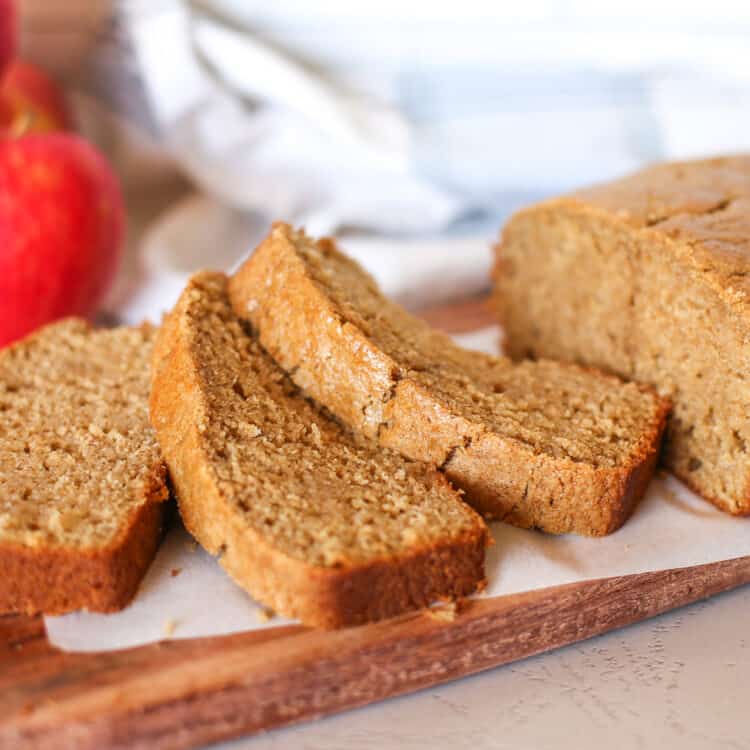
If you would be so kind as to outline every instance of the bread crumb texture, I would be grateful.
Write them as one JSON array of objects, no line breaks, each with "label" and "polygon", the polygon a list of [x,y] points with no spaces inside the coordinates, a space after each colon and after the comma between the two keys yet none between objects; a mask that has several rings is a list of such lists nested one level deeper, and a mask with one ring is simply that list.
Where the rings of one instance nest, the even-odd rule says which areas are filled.
[{"label": "bread crumb texture", "polygon": [[549,361],[521,363],[466,350],[383,296],[370,276],[326,239],[318,242],[280,223],[230,283],[233,308],[257,329],[261,341],[303,390],[351,426],[414,459],[429,461],[444,469],[477,508],[490,517],[556,532],[607,533],[621,524],[644,489],[656,453],[668,405],[650,389],[584,369]]},{"label": "bread crumb texture", "polygon": [[509,352],[515,357],[551,357],[603,368],[622,376],[650,383],[674,403],[666,434],[664,464],[694,489],[723,510],[737,514],[750,514],[750,387],[747,379],[750,359],[750,157],[740,156],[656,165],[628,177],[522,210],[507,225],[496,249],[494,305],[503,320]]},{"label": "bread crumb texture", "polygon": [[161,503],[168,495],[160,452],[148,420],[149,367],[153,330],[145,328],[93,331],[85,321],[70,319],[49,327],[0,353],[0,554],[15,573],[0,583],[0,608],[53,612],[82,606],[106,610],[120,608],[132,595],[156,548],[161,524]]},{"label": "bread crumb texture", "polygon": [[450,623],[454,622],[460,611],[459,603],[455,601],[451,601],[431,608],[428,611],[429,616],[433,619],[441,622]]},{"label": "bread crumb texture", "polygon": [[422,464],[412,462],[342,428],[306,400],[229,307],[225,277],[204,272],[191,281],[160,334],[155,360],[152,414],[177,490],[178,502],[187,527],[208,550],[221,556],[222,563],[237,581],[275,611],[327,626],[374,619],[431,602],[432,596],[472,592],[482,579],[486,527],[439,473]]},{"label": "bread crumb texture", "polygon": [[256,618],[259,623],[264,624],[270,622],[276,615],[274,611],[268,608],[262,606],[257,609],[256,614]]}]

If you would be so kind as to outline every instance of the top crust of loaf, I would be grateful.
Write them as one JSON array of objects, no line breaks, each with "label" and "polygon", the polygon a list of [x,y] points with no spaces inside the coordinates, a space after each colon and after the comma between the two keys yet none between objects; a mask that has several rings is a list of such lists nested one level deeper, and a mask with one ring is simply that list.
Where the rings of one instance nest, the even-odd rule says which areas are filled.
[{"label": "top crust of loaf", "polygon": [[155,352],[151,415],[172,475],[185,527],[212,553],[221,555],[221,563],[238,583],[276,610],[314,625],[329,627],[378,619],[430,603],[435,597],[467,595],[482,582],[486,527],[439,473],[351,434],[309,404],[231,311],[226,290],[227,277],[206,272],[193,277],[160,332]]},{"label": "top crust of loaf", "polygon": [[699,274],[704,283],[711,287],[730,308],[750,322],[750,154],[708,159],[658,164],[611,182],[578,191],[568,196],[540,203],[518,212],[517,216],[557,209],[601,214],[614,221],[673,240],[667,244],[678,261]]},{"label": "top crust of loaf", "polygon": [[264,346],[302,389],[348,424],[411,457],[436,463],[465,491],[470,502],[487,515],[549,531],[605,534],[620,526],[643,491],[654,462],[668,406],[652,390],[572,366],[548,362],[518,366],[506,359],[466,351],[383,297],[372,279],[326,239],[316,243],[282,223],[277,226],[230,282],[230,293],[236,313],[250,319]]},{"label": "top crust of loaf", "polygon": [[148,420],[149,362],[153,332],[150,327],[95,331],[83,320],[71,319],[47,327],[0,353],[0,565],[5,574],[0,582],[0,610],[55,614],[81,608],[107,612],[122,608],[131,599],[156,550],[161,531],[162,501],[168,498],[165,468]]}]

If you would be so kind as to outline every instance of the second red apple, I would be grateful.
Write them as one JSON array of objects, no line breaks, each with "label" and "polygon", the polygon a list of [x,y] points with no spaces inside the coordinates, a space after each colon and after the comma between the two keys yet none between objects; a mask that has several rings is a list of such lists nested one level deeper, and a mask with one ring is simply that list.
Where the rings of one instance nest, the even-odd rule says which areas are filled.
[{"label": "second red apple", "polygon": [[72,117],[63,93],[54,80],[40,68],[30,63],[20,60],[15,60],[10,63],[0,81],[0,132],[13,137],[34,133],[40,133],[67,130],[72,127]]},{"label": "second red apple", "polygon": [[124,230],[124,209],[119,185],[105,159],[89,144],[73,134],[52,133],[0,140],[0,346],[10,343],[43,324],[67,315],[91,316],[97,309],[113,279],[119,264]]}]

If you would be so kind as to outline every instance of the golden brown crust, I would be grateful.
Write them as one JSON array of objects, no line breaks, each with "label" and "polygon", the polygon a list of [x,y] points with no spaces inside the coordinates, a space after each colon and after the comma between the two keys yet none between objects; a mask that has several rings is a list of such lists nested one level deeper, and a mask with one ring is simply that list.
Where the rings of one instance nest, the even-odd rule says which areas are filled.
[{"label": "golden brown crust", "polygon": [[209,552],[220,556],[220,563],[238,584],[276,611],[314,626],[330,628],[377,620],[432,603],[437,597],[461,597],[474,592],[484,579],[484,550],[489,538],[480,518],[466,537],[364,565],[320,568],[285,554],[271,545],[264,535],[246,524],[227,498],[201,442],[199,425],[210,416],[189,343],[189,333],[183,307],[187,304],[185,295],[166,319],[157,339],[154,356],[151,416],[175,487],[180,513],[187,529]]},{"label": "golden brown crust", "polygon": [[144,500],[135,510],[116,538],[106,547],[87,550],[76,550],[64,548],[30,548],[19,545],[0,544],[0,569],[4,572],[0,584],[0,612],[15,612],[30,615],[41,613],[55,615],[82,609],[105,613],[117,611],[129,604],[154,557],[162,536],[168,496],[165,467],[160,462],[152,471],[150,480],[144,491]]},{"label": "golden brown crust", "polygon": [[[538,453],[519,441],[501,437],[450,412],[420,385],[403,380],[397,384],[395,394],[385,408],[386,421],[379,434],[382,443],[416,459],[437,461],[453,483],[465,491],[467,499],[483,516],[526,528],[535,528],[551,533],[561,534],[573,532],[589,536],[603,536],[616,530],[625,522],[644,493],[655,466],[670,406],[667,399],[657,401],[653,420],[641,436],[627,466],[599,467]],[[579,370],[584,370],[599,378],[615,379],[590,368],[562,365]],[[453,446],[443,460],[436,460],[446,451],[446,446]],[[640,386],[645,392],[654,392],[646,386]]]},{"label": "golden brown crust", "polygon": [[[664,464],[692,489],[724,511],[736,515],[750,514],[750,471],[741,419],[731,416],[747,409],[750,401],[742,374],[745,368],[741,353],[750,342],[750,156],[743,155],[684,162],[658,164],[621,179],[538,204],[518,212],[506,225],[495,253],[493,305],[506,329],[506,348],[513,357],[547,356],[584,362],[651,383],[674,400],[675,412],[667,426]],[[612,254],[600,287],[609,283],[610,293],[601,296],[596,318],[573,301],[565,300],[547,253],[562,247],[569,248],[564,272],[572,290],[578,289],[579,299],[593,300],[586,278],[570,279],[570,269],[586,268],[590,275],[592,262]],[[534,300],[545,297],[561,309],[577,310],[577,325],[560,315],[554,323]],[[594,335],[608,328],[600,346],[593,345]],[[522,239],[532,226],[539,234],[532,240]],[[546,241],[540,238],[556,231],[562,236]],[[684,344],[687,337],[704,342]],[[685,360],[694,359],[691,369],[685,367]],[[697,405],[705,401],[701,414]]]},{"label": "golden brown crust", "polygon": [[691,490],[722,511],[730,515],[738,517],[746,517],[750,516],[750,478],[748,478],[748,485],[742,495],[738,498],[736,502],[730,504],[725,499],[712,494],[706,489],[703,483],[695,478],[690,472],[681,470],[672,466],[668,466],[671,472]]},{"label": "golden brown crust", "polygon": [[738,155],[691,161],[661,163],[614,181],[578,191],[568,196],[549,200],[518,212],[519,217],[528,212],[550,211],[588,214],[659,237],[677,241],[667,245],[675,261],[699,272],[706,284],[712,288],[727,305],[750,320],[750,275],[747,270],[750,260],[750,155]]},{"label": "golden brown crust", "polygon": [[[355,309],[340,309],[312,276],[295,249],[295,233],[287,226],[280,223],[230,281],[230,294],[236,313],[248,319],[259,332],[261,343],[307,393],[349,425],[414,459],[430,462],[441,467],[455,484],[465,491],[467,500],[484,514],[523,526],[534,526],[553,533],[575,532],[590,535],[608,534],[618,528],[644,492],[646,483],[636,479],[650,474],[657,454],[669,404],[654,396],[653,420],[647,425],[628,464],[611,469],[537,454],[531,447],[517,440],[500,437],[482,425],[453,410],[409,374],[368,336],[368,324]],[[317,244],[323,252],[336,252],[328,239]]]},{"label": "golden brown crust", "polygon": [[[252,262],[246,262],[230,281],[230,296],[237,316],[250,320],[259,331],[259,337],[264,347],[285,370],[292,370],[300,360],[314,361],[317,366],[314,374],[301,369],[294,378],[297,384],[346,423],[351,425],[369,437],[375,437],[383,421],[383,407],[389,400],[400,369],[397,363],[371,341],[362,329],[363,322],[357,319],[355,311],[346,318],[310,277],[302,259],[298,257],[289,239],[286,225],[278,224],[254,253]],[[251,316],[248,305],[254,305]]]},{"label": "golden brown crust", "polygon": [[[654,470],[659,452],[652,447],[658,445],[669,408],[663,406],[658,422],[630,467],[606,468],[552,458],[543,454],[533,454],[522,445],[487,432],[467,447],[458,449],[445,466],[446,473],[454,482],[465,489],[474,506],[485,515],[524,528],[538,528],[550,533],[577,533],[589,536],[603,536],[620,528],[644,494]],[[507,467],[516,467],[517,471],[509,471]]]}]

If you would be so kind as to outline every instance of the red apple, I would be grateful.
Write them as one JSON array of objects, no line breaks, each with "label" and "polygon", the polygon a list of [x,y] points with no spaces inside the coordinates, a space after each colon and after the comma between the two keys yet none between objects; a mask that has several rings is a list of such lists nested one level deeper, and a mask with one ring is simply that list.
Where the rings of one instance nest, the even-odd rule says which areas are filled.
[{"label": "red apple", "polygon": [[36,65],[19,60],[15,60],[10,63],[0,81],[0,131],[8,135],[15,136],[31,133],[42,133],[70,129],[72,125],[72,117],[63,93],[55,81]]},{"label": "red apple", "polygon": [[0,0],[0,74],[15,56],[17,52],[18,40],[18,21],[15,0]]},{"label": "red apple", "polygon": [[113,280],[120,260],[124,228],[124,206],[118,182],[104,158],[95,148],[77,136],[63,132],[0,140],[0,346],[10,343],[43,324],[68,315],[92,316]]}]

